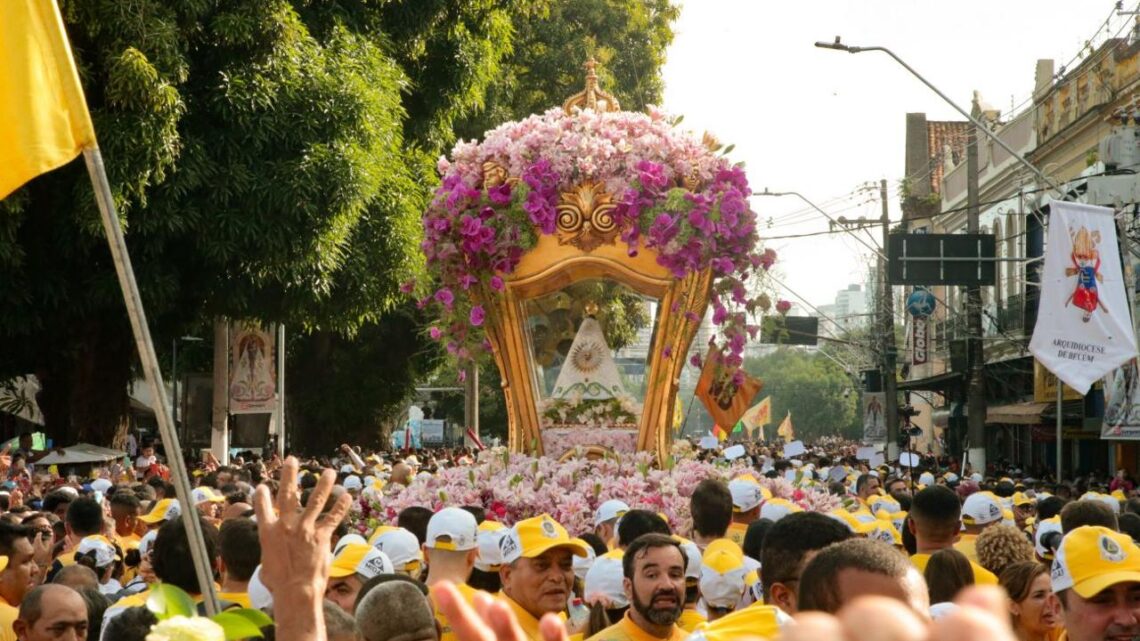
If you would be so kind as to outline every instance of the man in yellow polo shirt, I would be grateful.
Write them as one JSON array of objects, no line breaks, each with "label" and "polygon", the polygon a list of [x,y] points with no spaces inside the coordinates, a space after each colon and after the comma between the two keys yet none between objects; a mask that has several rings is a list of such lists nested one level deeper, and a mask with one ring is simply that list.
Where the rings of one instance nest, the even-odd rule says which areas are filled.
[{"label": "man in yellow polo shirt", "polygon": [[640,536],[629,545],[622,560],[624,578],[623,587],[631,606],[622,620],[591,637],[587,641],[681,641],[687,634],[677,624],[684,607],[686,559],[679,543],[669,535],[651,533]]},{"label": "man in yellow polo shirt", "polygon": [[[916,554],[910,557],[911,561],[920,571],[924,571],[931,555],[938,550],[954,547],[959,538],[961,526],[961,505],[956,494],[947,487],[935,485],[924,489],[914,495],[909,515],[910,519],[908,526],[916,541]],[[997,585],[998,581],[995,575],[971,560],[975,583],[980,584]]]},{"label": "man in yellow polo shirt", "polygon": [[535,641],[540,641],[539,621],[547,613],[564,613],[571,593],[574,579],[572,556],[587,556],[586,546],[579,540],[571,539],[566,530],[547,513],[536,517],[517,522],[499,542],[504,562],[499,572],[502,584],[501,599],[510,607],[526,637]]},{"label": "man in yellow polo shirt", "polygon": [[953,547],[964,554],[972,563],[979,563],[976,548],[976,539],[985,529],[1003,522],[1003,509],[995,494],[988,492],[975,492],[966,498],[962,505],[961,512],[961,520],[965,530]]},{"label": "man in yellow polo shirt", "polygon": [[1140,549],[1129,536],[1101,526],[1081,526],[1067,533],[1056,552],[1051,572],[1052,589],[1061,602],[1065,631],[1061,638],[1068,641],[1106,641],[1112,639],[1134,639],[1140,636]]},{"label": "man in yellow polo shirt", "polygon": [[[478,527],[475,517],[468,511],[454,507],[447,507],[434,514],[428,522],[423,550],[424,557],[429,569],[426,583],[429,588],[446,580],[453,583],[467,602],[473,605],[474,595],[480,591],[466,584],[479,553],[478,538]],[[456,641],[456,636],[452,631],[445,615],[441,613],[433,600],[433,608],[441,630],[441,641]]]}]

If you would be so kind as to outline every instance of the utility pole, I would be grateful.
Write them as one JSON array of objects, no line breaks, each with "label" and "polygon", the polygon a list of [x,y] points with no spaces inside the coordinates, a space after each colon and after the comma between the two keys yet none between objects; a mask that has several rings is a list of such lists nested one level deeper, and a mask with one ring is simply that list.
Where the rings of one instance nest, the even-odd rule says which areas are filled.
[{"label": "utility pole", "polygon": [[229,412],[229,324],[227,318],[221,317],[214,321],[213,394],[213,399],[211,439],[211,451],[220,463],[224,465],[228,464],[229,444],[228,422]]},{"label": "utility pole", "polygon": [[[982,338],[981,305],[981,286],[969,286],[967,290],[967,380],[966,384],[967,400],[967,431],[969,447],[963,459],[970,462],[974,471],[985,474],[986,467],[985,434],[986,406],[984,372],[984,350]],[[977,124],[971,123],[967,130],[967,233],[974,234],[979,233],[979,179],[977,137]],[[975,91],[971,111],[976,119],[981,113]]]},{"label": "utility pole", "polygon": [[466,373],[464,384],[465,397],[464,402],[464,433],[460,439],[461,443],[467,443],[466,429],[470,428],[475,436],[479,437],[479,367],[477,362],[472,360],[464,365]]},{"label": "utility pole", "polygon": [[[899,454],[899,422],[897,398],[896,364],[896,346],[894,330],[894,315],[892,289],[887,278],[887,262],[884,254],[879,261],[879,282],[881,291],[882,357],[882,384],[885,395],[884,411],[887,428],[887,447],[888,459],[897,459]],[[889,245],[890,223],[888,205],[887,181],[883,178],[880,182],[880,197],[882,208],[881,218],[882,232],[882,245],[884,252]]]}]

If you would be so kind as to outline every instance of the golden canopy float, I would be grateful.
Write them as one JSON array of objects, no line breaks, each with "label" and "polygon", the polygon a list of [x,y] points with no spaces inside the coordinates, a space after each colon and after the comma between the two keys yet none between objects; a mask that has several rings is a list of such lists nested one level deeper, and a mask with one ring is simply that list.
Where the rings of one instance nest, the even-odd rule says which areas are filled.
[{"label": "golden canopy float", "polygon": [[[653,107],[646,113],[621,111],[617,100],[599,88],[593,62],[589,61],[585,88],[558,108],[487,131],[483,141],[460,142],[437,166],[443,180],[424,216],[423,250],[432,283],[424,285],[419,305],[437,312],[439,320],[428,331],[463,363],[489,352],[500,370],[512,451],[559,457],[573,451],[614,452],[646,450],[666,455],[679,419],[677,398],[680,372],[687,362],[699,366],[708,347],[701,344],[686,356],[710,305],[715,329],[709,343],[723,356],[725,385],[741,380],[744,345],[758,333],[757,314],[766,310],[767,298],[759,294],[761,275],[775,262],[774,252],[760,250],[756,216],[748,205],[749,188],[741,163],[733,164],[712,136],[695,137]],[[634,337],[629,334],[639,317],[647,323]]]}]

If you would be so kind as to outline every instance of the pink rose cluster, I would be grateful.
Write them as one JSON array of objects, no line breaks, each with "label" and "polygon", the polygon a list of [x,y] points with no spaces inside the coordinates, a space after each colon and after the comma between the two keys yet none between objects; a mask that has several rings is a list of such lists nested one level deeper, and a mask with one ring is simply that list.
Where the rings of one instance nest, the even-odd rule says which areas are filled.
[{"label": "pink rose cluster", "polygon": [[[484,451],[475,465],[446,469],[431,478],[417,478],[408,486],[393,493],[366,493],[354,511],[356,529],[365,534],[380,525],[393,524],[400,511],[410,506],[424,506],[436,511],[447,506],[478,505],[485,509],[488,517],[508,525],[544,513],[551,514],[574,535],[592,531],[594,510],[607,499],[621,499],[634,508],[646,509],[663,514],[675,532],[689,537],[691,531],[690,497],[698,484],[707,477],[727,480],[750,470],[738,463],[733,465],[707,463],[688,457],[672,461],[664,467],[654,465],[652,454],[644,452],[595,460],[573,458],[566,461],[508,453],[504,448]],[[829,511],[840,503],[822,488],[796,488],[783,479],[760,479],[774,496],[791,500],[808,510]]]},{"label": "pink rose cluster", "polygon": [[534,246],[539,234],[556,234],[557,207],[562,193],[585,181],[602,182],[617,204],[612,214],[631,257],[643,246],[655,250],[658,262],[679,278],[710,267],[713,272],[713,320],[721,332],[712,340],[727,350],[727,365],[739,368],[746,340],[755,337],[759,325],[748,322],[760,306],[752,283],[776,261],[773,250],[760,251],[757,218],[747,203],[751,192],[743,169],[691,134],[681,131],[659,111],[602,113],[586,110],[569,115],[560,108],[516,122],[509,122],[487,133],[484,142],[460,141],[438,165],[443,179],[423,217],[424,237],[422,248],[434,283],[419,301],[420,307],[433,307],[441,320],[430,329],[432,338],[445,342],[449,352],[464,360],[486,346],[482,330],[487,310],[475,306],[503,288],[503,277],[512,273],[525,251]]}]

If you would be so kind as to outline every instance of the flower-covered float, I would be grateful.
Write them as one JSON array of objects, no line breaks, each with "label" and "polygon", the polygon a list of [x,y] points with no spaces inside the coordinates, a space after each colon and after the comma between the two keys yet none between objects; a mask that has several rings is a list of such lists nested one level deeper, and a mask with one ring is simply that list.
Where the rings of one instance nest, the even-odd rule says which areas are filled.
[{"label": "flower-covered float", "polygon": [[[714,330],[709,341],[726,365],[724,376],[740,378],[745,343],[760,330],[755,317],[771,305],[759,291],[759,276],[774,263],[774,252],[760,250],[756,216],[747,203],[750,190],[741,164],[733,164],[711,135],[698,138],[652,107],[647,113],[621,112],[615,98],[598,88],[593,62],[588,62],[586,88],[558,108],[492,129],[482,142],[459,142],[438,167],[443,181],[423,217],[423,250],[432,282],[418,302],[440,316],[429,332],[462,362],[490,351],[501,373],[508,416],[511,451],[556,457],[580,447],[609,451],[647,450],[662,455],[669,451],[679,376],[687,361],[699,366],[704,344],[687,354],[711,302]],[[640,312],[648,322],[618,350],[612,328]]]}]

